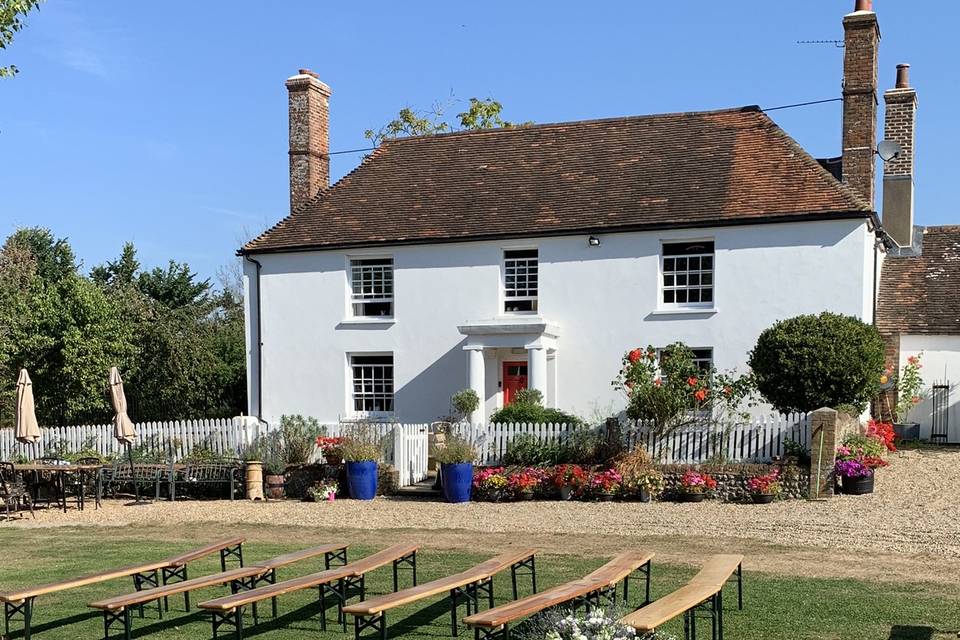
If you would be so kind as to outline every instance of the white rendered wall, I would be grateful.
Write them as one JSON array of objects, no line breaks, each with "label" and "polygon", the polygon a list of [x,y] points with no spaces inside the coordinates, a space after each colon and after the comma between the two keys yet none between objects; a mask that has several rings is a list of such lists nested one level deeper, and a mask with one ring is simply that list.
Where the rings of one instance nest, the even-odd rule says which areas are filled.
[{"label": "white rendered wall", "polygon": [[960,335],[935,335],[901,334],[900,339],[900,369],[905,365],[908,357],[922,353],[921,363],[923,367],[920,372],[924,382],[924,399],[910,411],[909,420],[921,424],[921,438],[928,439],[931,431],[933,406],[931,395],[931,388],[934,383],[948,382],[950,386],[950,407],[948,411],[948,441],[954,443],[960,442]]},{"label": "white rendered wall", "polygon": [[[349,415],[347,353],[394,353],[397,416],[404,421],[429,421],[449,412],[449,395],[467,385],[467,357],[457,325],[498,317],[501,307],[501,261],[504,248],[537,246],[540,260],[540,316],[558,326],[556,381],[558,407],[589,418],[621,410],[625,401],[610,387],[624,351],[635,346],[661,346],[680,340],[693,347],[713,347],[716,367],[742,369],[759,333],[778,319],[827,310],[872,319],[873,235],[862,220],[834,221],[744,226],[680,231],[603,234],[600,247],[589,247],[585,236],[397,247],[390,251],[368,250],[255,255],[262,265],[263,418],[272,422],[284,413],[299,413],[330,422]],[[716,243],[715,311],[704,313],[658,313],[660,248],[663,241],[709,238]],[[395,267],[395,322],[355,323],[348,318],[347,267],[349,257],[392,255]],[[486,353],[487,409],[497,407],[500,355]],[[254,322],[248,322],[251,413],[256,413]],[[248,296],[252,300],[255,269],[247,262]]]}]

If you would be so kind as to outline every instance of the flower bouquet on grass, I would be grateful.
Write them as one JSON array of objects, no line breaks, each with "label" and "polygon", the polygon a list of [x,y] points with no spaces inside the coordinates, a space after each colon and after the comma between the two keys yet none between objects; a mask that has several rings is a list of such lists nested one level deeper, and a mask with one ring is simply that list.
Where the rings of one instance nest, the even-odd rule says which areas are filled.
[{"label": "flower bouquet on grass", "polygon": [[708,474],[692,470],[688,470],[682,475],[680,483],[680,493],[682,501],[689,502],[702,502],[706,497],[712,496],[717,486],[716,480]]},{"label": "flower bouquet on grass", "polygon": [[754,503],[759,504],[767,504],[773,502],[782,492],[782,484],[781,484],[778,470],[774,470],[767,474],[751,477],[748,481],[748,488]]},{"label": "flower bouquet on grass", "polygon": [[555,467],[551,478],[553,485],[558,489],[561,500],[569,500],[573,497],[582,495],[588,485],[589,479],[589,474],[585,468],[575,464],[563,464]]},{"label": "flower bouquet on grass", "polygon": [[592,474],[590,480],[590,484],[593,495],[595,495],[599,501],[610,502],[621,491],[623,478],[619,472],[614,469],[609,469],[605,471]]}]

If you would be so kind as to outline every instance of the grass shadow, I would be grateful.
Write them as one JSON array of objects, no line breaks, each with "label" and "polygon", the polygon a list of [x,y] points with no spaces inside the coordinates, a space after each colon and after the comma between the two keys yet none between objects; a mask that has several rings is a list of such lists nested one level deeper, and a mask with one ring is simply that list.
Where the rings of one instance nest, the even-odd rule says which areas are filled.
[{"label": "grass shadow", "polygon": [[936,631],[932,627],[920,626],[894,625],[891,630],[888,640],[933,640]]}]

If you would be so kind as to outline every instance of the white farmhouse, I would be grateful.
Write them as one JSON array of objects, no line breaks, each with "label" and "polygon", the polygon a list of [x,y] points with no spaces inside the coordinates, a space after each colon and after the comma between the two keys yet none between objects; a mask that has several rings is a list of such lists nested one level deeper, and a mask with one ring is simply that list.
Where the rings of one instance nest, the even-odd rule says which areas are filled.
[{"label": "white farmhouse", "polygon": [[818,162],[758,108],[617,118],[388,140],[335,185],[329,186],[328,109],[331,90],[307,69],[289,79],[291,215],[241,249],[245,261],[250,413],[271,422],[292,412],[325,420],[391,416],[406,422],[429,421],[448,413],[450,394],[469,386],[484,400],[473,420],[482,421],[524,387],[540,389],[548,405],[587,417],[612,414],[626,403],[611,386],[623,353],[633,347],[684,342],[719,369],[742,369],[759,333],[779,319],[828,310],[872,321],[885,235],[874,209],[878,27],[875,13],[861,8],[843,18],[846,35],[842,159]]}]

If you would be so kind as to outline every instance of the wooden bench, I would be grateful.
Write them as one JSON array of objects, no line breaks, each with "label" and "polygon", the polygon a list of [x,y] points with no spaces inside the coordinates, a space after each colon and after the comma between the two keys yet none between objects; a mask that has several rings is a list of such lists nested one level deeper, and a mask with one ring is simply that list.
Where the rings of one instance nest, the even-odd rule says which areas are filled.
[{"label": "wooden bench", "polygon": [[627,601],[629,592],[628,583],[635,572],[640,571],[645,577],[647,598],[645,602],[649,602],[650,569],[653,556],[652,552],[640,550],[620,554],[601,567],[580,579],[563,584],[533,595],[464,618],[464,624],[474,628],[475,638],[487,640],[498,636],[505,640],[509,640],[509,624],[551,608],[566,605],[575,610],[582,604],[591,607],[600,605],[603,600],[616,605],[617,584],[623,580],[625,586],[624,600]]},{"label": "wooden bench", "polygon": [[698,610],[706,610],[711,620],[712,640],[723,640],[723,611],[722,592],[725,585],[732,579],[736,579],[738,592],[738,608],[743,609],[742,590],[742,555],[722,554],[710,557],[697,575],[685,585],[652,603],[645,606],[622,618],[621,622],[632,627],[642,634],[655,632],[656,628],[677,617],[684,615],[684,636],[686,640],[696,640],[696,619]]},{"label": "wooden bench", "polygon": [[318,599],[321,611],[321,629],[326,631],[326,597],[331,595],[337,603],[338,620],[346,631],[346,618],[342,609],[352,595],[359,593],[361,600],[365,595],[365,573],[392,563],[394,592],[399,590],[399,568],[404,567],[411,569],[413,585],[417,585],[416,557],[419,544],[398,544],[346,565],[245,591],[201,603],[197,606],[211,613],[214,639],[220,627],[226,624],[233,627],[237,640],[242,638],[243,620],[243,610],[246,606],[291,593],[313,588],[318,588]]},{"label": "wooden bench", "polygon": [[465,602],[467,616],[473,611],[479,612],[479,600],[481,592],[487,595],[489,606],[493,608],[493,577],[510,567],[514,594],[517,587],[517,571],[524,568],[528,569],[532,579],[534,594],[536,590],[534,549],[524,548],[506,552],[459,573],[406,589],[367,600],[344,607],[343,612],[354,616],[355,640],[360,640],[364,629],[374,629],[381,640],[386,640],[387,634],[386,612],[391,609],[441,594],[449,593],[452,635],[458,636],[458,606]]},{"label": "wooden bench", "polygon": [[[125,637],[129,638],[131,631],[131,609],[155,601],[166,601],[169,596],[184,593],[187,611],[189,611],[189,593],[197,589],[230,584],[232,593],[254,589],[263,583],[275,584],[276,580],[276,569],[319,556],[324,556],[325,569],[330,569],[332,562],[337,561],[345,565],[347,561],[346,553],[348,544],[333,543],[297,551],[255,563],[251,565],[201,577],[172,583],[91,603],[89,607],[102,610],[104,618],[104,639],[108,640],[112,623],[119,622],[123,623]],[[276,617],[276,600],[273,599],[273,613]],[[160,619],[164,609],[160,607]]]},{"label": "wooden bench", "polygon": [[[0,592],[0,602],[4,602],[4,623],[5,635],[9,635],[10,622],[19,614],[23,621],[23,640],[30,640],[34,600],[39,596],[112,580],[132,576],[134,581],[134,588],[139,591],[146,587],[156,587],[172,578],[187,580],[186,563],[219,551],[221,558],[221,569],[226,570],[227,559],[231,557],[237,559],[242,567],[242,537],[233,537],[166,559],[118,568],[93,574],[13,591]],[[142,606],[139,614],[143,616]]]}]

